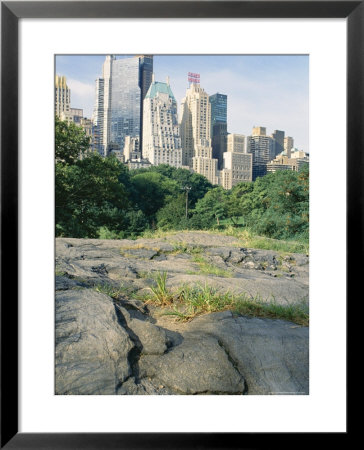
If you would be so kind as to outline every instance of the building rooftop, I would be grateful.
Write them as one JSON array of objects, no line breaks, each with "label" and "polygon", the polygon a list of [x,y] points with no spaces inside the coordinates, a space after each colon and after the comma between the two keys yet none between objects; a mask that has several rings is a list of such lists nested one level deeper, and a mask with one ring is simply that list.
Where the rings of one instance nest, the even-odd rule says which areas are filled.
[{"label": "building rooftop", "polygon": [[162,93],[167,94],[172,98],[175,100],[175,98],[173,94],[169,84],[161,82],[152,82],[146,95],[145,98],[154,98],[158,93]]}]

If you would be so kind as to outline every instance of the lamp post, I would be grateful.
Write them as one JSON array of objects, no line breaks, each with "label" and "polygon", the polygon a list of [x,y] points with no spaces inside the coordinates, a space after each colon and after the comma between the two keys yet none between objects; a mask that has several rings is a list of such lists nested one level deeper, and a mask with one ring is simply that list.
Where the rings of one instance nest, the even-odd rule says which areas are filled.
[{"label": "lamp post", "polygon": [[185,186],[181,189],[184,190],[186,193],[186,201],[185,216],[187,220],[188,218],[188,196],[189,192],[192,188],[189,186]]}]

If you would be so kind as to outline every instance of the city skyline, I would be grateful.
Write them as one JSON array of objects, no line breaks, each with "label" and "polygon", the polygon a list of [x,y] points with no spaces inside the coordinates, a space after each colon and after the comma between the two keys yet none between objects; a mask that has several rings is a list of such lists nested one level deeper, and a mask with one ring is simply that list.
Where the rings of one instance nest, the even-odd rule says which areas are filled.
[{"label": "city skyline", "polygon": [[[267,127],[267,134],[271,134],[275,130],[283,130],[287,136],[293,136],[296,147],[308,152],[308,87],[309,77],[308,55],[154,55],[154,72],[156,81],[165,82],[168,77],[177,102],[180,115],[181,102],[188,86],[187,74],[192,71],[201,75],[201,85],[209,95],[219,93],[227,95],[227,110],[228,132],[249,135],[254,125]],[[71,107],[82,108],[85,116],[91,118],[95,100],[95,79],[101,76],[105,55],[56,55],[56,74],[66,76],[68,85],[71,90]]]}]

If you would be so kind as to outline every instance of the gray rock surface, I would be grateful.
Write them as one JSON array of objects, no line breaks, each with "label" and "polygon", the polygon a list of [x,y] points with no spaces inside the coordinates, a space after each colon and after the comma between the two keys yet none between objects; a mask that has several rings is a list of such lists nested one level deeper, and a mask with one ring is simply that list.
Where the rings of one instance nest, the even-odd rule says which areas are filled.
[{"label": "gray rock surface", "polygon": [[[155,239],[121,240],[107,240],[60,238],[56,239],[56,270],[82,282],[98,284],[111,283],[142,292],[151,285],[154,273],[168,272],[168,287],[172,288],[191,283],[206,283],[220,289],[226,290],[226,285],[234,293],[243,294],[269,301],[273,300],[283,304],[308,300],[308,278],[309,270],[308,257],[300,254],[294,254],[282,256],[274,251],[250,249],[242,247],[238,239],[231,236],[215,235],[205,232],[182,232]],[[200,264],[201,258],[206,262],[205,268]],[[210,274],[206,268],[210,269]]]},{"label": "gray rock surface", "polygon": [[[227,394],[231,395],[308,394],[308,351],[309,329],[286,321],[235,316],[229,311],[200,316],[187,323],[175,322],[171,316],[160,315],[159,309],[128,296],[128,292],[144,292],[151,285],[153,272],[168,270],[168,285],[172,288],[185,283],[207,282],[221,289],[243,292],[268,297],[273,292],[281,302],[298,301],[308,297],[308,258],[304,255],[287,255],[283,257],[275,252],[242,248],[235,237],[195,233],[177,233],[165,239],[152,239],[113,241],[57,238],[56,250],[56,394],[159,395]],[[204,257],[209,264],[232,273],[229,277],[198,273],[199,265],[195,257]],[[111,298],[110,287],[119,294]],[[189,269],[197,273],[186,273]]]},{"label": "gray rock surface", "polygon": [[128,356],[134,345],[125,329],[119,325],[113,303],[109,297],[89,289],[78,290],[58,291],[56,298],[56,390],[56,394],[115,394],[117,386],[128,378],[131,372]]}]

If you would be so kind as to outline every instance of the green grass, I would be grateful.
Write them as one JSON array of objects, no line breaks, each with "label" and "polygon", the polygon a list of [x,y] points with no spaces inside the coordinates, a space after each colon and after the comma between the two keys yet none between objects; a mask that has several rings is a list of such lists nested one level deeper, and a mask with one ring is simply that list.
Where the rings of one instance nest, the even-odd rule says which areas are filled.
[{"label": "green grass", "polygon": [[[160,238],[164,238],[164,237],[173,235],[178,233],[182,231],[180,230],[175,230],[167,231],[159,229],[152,230],[148,229],[143,232],[140,237],[143,238],[153,238],[151,239]],[[185,231],[189,231],[191,230],[187,230]]]},{"label": "green grass", "polygon": [[241,242],[238,244],[244,247],[266,250],[271,250],[284,253],[296,253],[309,254],[309,243],[305,241],[285,240],[275,239],[257,235],[247,228],[246,227],[242,228],[236,227],[227,223],[224,229],[194,230],[171,230],[167,231],[159,230],[148,230],[142,234],[142,238],[163,238],[172,236],[178,233],[198,232],[203,233],[218,234],[236,237]]},{"label": "green grass", "polygon": [[166,285],[167,275],[166,271],[161,273],[159,271],[155,276],[155,286],[149,288],[152,292],[151,300],[152,300],[160,306],[168,305],[173,302],[173,295],[170,291]]},{"label": "green grass", "polygon": [[152,294],[143,298],[145,301],[170,308],[161,314],[175,316],[177,320],[183,321],[187,321],[201,314],[230,310],[237,315],[287,320],[303,326],[309,326],[309,316],[308,305],[304,302],[300,302],[292,304],[278,304],[273,297],[269,302],[264,300],[258,296],[252,297],[247,294],[235,294],[228,291],[224,292],[210,286],[198,284],[192,286],[188,285],[184,285],[175,291],[168,289],[166,285],[167,272],[158,273],[155,280],[156,284],[151,288]]},{"label": "green grass", "polygon": [[66,274],[68,273],[62,270],[60,270],[56,268],[55,272],[55,276],[59,276],[59,277],[64,276],[68,275]]},{"label": "green grass", "polygon": [[173,251],[169,253],[172,254],[187,254],[192,255],[199,254],[203,251],[203,247],[199,246],[188,245],[187,243],[183,242],[174,242],[173,245]]},{"label": "green grass", "polygon": [[116,286],[106,283],[102,284],[94,285],[93,289],[97,292],[105,294],[112,298],[116,300],[123,296],[131,297],[133,296],[133,292],[134,291],[129,288],[122,285]]},{"label": "green grass", "polygon": [[192,261],[197,263],[199,266],[199,271],[197,272],[193,272],[193,274],[203,274],[214,275],[220,277],[232,277],[232,273],[226,270],[220,268],[208,262],[205,258],[200,255],[195,255],[192,259]]},{"label": "green grass", "polygon": [[308,242],[289,240],[282,240],[270,238],[263,236],[259,236],[253,233],[248,229],[239,229],[232,226],[228,226],[223,230],[209,231],[209,232],[236,237],[241,243],[245,247],[266,250],[271,250],[283,253],[298,253],[309,254],[309,246]]}]

